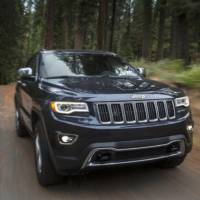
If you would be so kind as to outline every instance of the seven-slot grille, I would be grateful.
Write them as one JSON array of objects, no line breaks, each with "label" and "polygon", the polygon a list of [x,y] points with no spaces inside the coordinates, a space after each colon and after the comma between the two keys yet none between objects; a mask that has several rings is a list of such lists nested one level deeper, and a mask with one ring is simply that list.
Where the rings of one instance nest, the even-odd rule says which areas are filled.
[{"label": "seven-slot grille", "polygon": [[159,121],[170,120],[175,118],[175,108],[173,100],[157,100],[153,101],[149,101],[129,102],[114,102],[98,103],[97,105],[97,109],[98,117],[101,123],[104,124],[110,124],[115,123],[113,124],[132,123],[143,123]]}]

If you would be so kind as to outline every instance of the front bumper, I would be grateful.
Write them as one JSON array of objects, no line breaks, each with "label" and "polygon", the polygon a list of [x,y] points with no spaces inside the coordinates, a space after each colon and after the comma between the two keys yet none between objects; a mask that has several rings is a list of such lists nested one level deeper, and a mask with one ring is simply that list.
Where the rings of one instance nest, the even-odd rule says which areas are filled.
[{"label": "front bumper", "polygon": [[[69,123],[50,117],[49,118],[45,117],[49,123],[44,122],[51,157],[57,172],[62,175],[75,174],[87,169],[117,165],[124,165],[142,163],[155,161],[168,158],[184,156],[191,151],[192,145],[192,134],[187,133],[186,126],[192,123],[191,115],[178,120],[163,122],[148,124],[127,125],[125,126],[120,125],[110,126],[96,126],[76,124]],[[73,145],[61,145],[58,140],[57,133],[75,134],[78,135],[78,139]],[[101,151],[110,153],[111,157],[109,160],[101,162],[94,162],[93,158],[96,153]],[[145,154],[138,154],[140,157],[128,157],[124,159],[116,159],[117,152],[125,152],[125,154],[134,155],[137,150],[146,150]],[[175,143],[178,143],[180,148],[173,152],[165,152],[164,149]],[[162,154],[156,153],[162,150],[164,150]],[[152,154],[152,149],[156,150]]]},{"label": "front bumper", "polygon": [[179,137],[174,138],[170,141],[166,143],[162,143],[162,138],[159,144],[140,146],[129,148],[122,148],[104,147],[96,148],[91,151],[85,160],[81,168],[82,169],[94,167],[115,166],[123,165],[138,164],[147,162],[151,162],[163,159],[167,159],[175,157],[181,157],[185,155],[185,142],[184,138],[183,138],[179,136]]}]

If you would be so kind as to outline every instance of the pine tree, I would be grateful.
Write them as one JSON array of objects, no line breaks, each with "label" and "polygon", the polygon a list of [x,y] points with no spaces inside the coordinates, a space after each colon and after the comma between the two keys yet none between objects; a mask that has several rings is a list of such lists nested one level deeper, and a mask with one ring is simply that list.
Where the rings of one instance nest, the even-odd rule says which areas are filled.
[{"label": "pine tree", "polygon": [[0,83],[2,84],[6,84],[15,80],[15,76],[17,67],[21,64],[22,50],[21,52],[22,47],[22,43],[23,27],[22,21],[23,15],[23,5],[20,1],[10,0],[1,0],[0,3],[0,36]]}]

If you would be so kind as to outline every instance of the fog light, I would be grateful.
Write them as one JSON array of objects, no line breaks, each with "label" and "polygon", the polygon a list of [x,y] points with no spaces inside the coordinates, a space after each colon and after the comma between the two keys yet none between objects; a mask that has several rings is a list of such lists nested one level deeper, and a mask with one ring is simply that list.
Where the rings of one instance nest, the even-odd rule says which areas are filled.
[{"label": "fog light", "polygon": [[193,125],[187,125],[186,128],[188,133],[191,133],[189,134],[193,133]]},{"label": "fog light", "polygon": [[58,139],[60,144],[67,145],[71,145],[75,143],[78,138],[78,136],[73,134],[70,134],[58,133]]}]

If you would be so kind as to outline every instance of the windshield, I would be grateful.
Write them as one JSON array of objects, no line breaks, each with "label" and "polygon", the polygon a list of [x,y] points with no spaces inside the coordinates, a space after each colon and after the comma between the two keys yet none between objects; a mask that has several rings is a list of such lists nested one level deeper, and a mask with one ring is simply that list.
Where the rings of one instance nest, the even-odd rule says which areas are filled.
[{"label": "windshield", "polygon": [[139,77],[138,73],[136,71],[133,67],[126,63],[121,60],[118,56],[105,54],[90,54],[85,53],[81,54],[75,53],[62,53],[58,52],[60,53],[50,53],[44,54],[43,59],[42,65],[40,73],[43,78],[52,78],[70,76],[130,76]]}]

